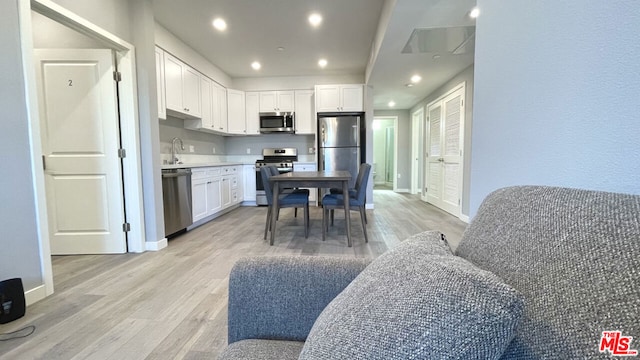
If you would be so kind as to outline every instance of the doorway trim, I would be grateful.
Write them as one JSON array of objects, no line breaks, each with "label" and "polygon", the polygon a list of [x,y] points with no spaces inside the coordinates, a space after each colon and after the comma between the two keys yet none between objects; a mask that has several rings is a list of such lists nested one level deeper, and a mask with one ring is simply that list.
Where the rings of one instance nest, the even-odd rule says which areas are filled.
[{"label": "doorway trim", "polygon": [[35,11],[59,23],[97,40],[116,52],[116,63],[123,79],[118,83],[121,124],[121,144],[127,151],[127,155],[122,161],[126,219],[132,228],[127,235],[128,252],[145,252],[144,208],[143,203],[138,111],[136,91],[135,54],[134,46],[68,10],[48,0],[20,0],[20,9],[19,13],[24,76],[25,80],[32,154],[32,172],[34,179],[33,185],[36,205],[40,250],[40,260],[44,285],[25,293],[28,305],[54,293],[50,245],[46,207],[46,197],[44,175],[42,169],[39,116],[38,111],[37,85],[34,67],[31,12]]},{"label": "doorway trim", "polygon": [[[407,189],[397,189],[397,176],[398,168],[397,170],[398,154],[398,116],[389,116],[381,115],[379,116],[374,116],[374,121],[379,120],[392,120],[394,125],[393,124],[394,132],[394,157],[393,176],[392,187],[394,192],[407,192]],[[372,182],[375,187],[375,184],[372,177]]]},{"label": "doorway trim", "polygon": [[[420,166],[422,155],[422,150],[421,142],[422,138],[421,134],[424,133],[421,131],[424,120],[424,106],[418,107],[418,109],[411,113],[411,131],[412,137],[411,144],[412,148],[411,167],[411,183],[410,194],[421,194],[421,189],[420,182],[421,184]],[[419,116],[419,118],[415,117]]]}]

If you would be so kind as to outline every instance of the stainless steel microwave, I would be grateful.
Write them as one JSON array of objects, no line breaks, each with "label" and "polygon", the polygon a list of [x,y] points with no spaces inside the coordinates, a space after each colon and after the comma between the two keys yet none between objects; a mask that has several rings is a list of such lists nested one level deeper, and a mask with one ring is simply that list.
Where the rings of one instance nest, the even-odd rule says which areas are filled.
[{"label": "stainless steel microwave", "polygon": [[295,121],[294,112],[262,112],[259,114],[260,126],[260,133],[295,133]]}]

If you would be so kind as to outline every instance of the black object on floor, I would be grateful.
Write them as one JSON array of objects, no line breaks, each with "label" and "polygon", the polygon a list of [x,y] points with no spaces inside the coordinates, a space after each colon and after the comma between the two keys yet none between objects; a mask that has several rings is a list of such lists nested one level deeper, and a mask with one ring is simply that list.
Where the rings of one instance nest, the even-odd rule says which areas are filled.
[{"label": "black object on floor", "polygon": [[19,278],[7,279],[9,280],[0,281],[0,324],[8,323],[22,317],[25,313],[26,305],[22,280]]}]

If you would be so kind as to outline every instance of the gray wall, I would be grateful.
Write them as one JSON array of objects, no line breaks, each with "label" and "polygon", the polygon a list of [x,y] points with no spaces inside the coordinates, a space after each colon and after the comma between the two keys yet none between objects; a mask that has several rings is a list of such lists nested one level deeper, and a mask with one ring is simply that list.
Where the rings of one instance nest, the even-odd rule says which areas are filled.
[{"label": "gray wall", "polygon": [[489,192],[504,186],[527,184],[552,185],[640,194],[640,120],[640,73],[638,66],[640,55],[638,0],[593,1],[571,0],[559,1],[499,0],[477,0],[482,15],[477,19],[474,117],[471,171],[471,217],[475,214],[480,203]]},{"label": "gray wall", "polygon": [[271,148],[286,147],[297,148],[299,155],[314,155],[308,151],[310,147],[315,147],[315,135],[310,135],[273,134],[265,134],[256,136],[226,137],[226,155],[247,155],[246,150],[250,148],[251,154],[261,156],[263,148]]},{"label": "gray wall", "polygon": [[[396,188],[400,190],[410,190],[411,174],[411,122],[409,110],[374,110],[374,117],[385,116],[396,116],[398,119],[397,139],[398,137],[397,152],[398,163],[397,166],[397,172],[396,177],[399,173],[400,178],[397,178]],[[377,176],[384,178],[382,173]]]},{"label": "gray wall", "polygon": [[0,280],[16,277],[22,278],[25,290],[30,290],[44,283],[41,268],[34,191],[28,117],[27,100],[25,96],[25,84],[20,34],[20,26],[18,14],[20,0],[2,0],[0,4],[0,11],[3,19],[0,23],[0,46],[2,53],[0,60],[0,107],[3,113],[0,122],[0,152],[5,176],[0,177],[0,214],[2,233],[0,241]]},{"label": "gray wall", "polygon": [[[215,155],[224,155],[227,153],[225,145],[225,137],[218,135],[199,131],[189,130],[184,128],[184,120],[167,116],[167,120],[159,120],[159,125],[160,151],[164,154],[171,154],[171,142],[174,137],[178,137],[182,139],[185,147],[184,151],[180,150],[180,153],[208,155],[213,155],[213,148],[216,148]],[[189,152],[189,145],[194,146],[194,153]]]},{"label": "gray wall", "polygon": [[[465,94],[466,103],[465,108],[464,140],[463,165],[463,188],[461,210],[462,215],[468,215],[470,207],[470,190],[472,139],[472,131],[474,120],[473,110],[474,106],[474,65],[471,65],[449,80],[439,88],[430,94],[410,110],[409,115],[410,116],[421,107],[424,109],[424,118],[427,119],[427,105],[445,94],[458,84],[465,82],[466,89]],[[420,164],[420,173],[424,174],[423,164]],[[411,149],[408,148],[409,161],[411,154]],[[409,119],[409,133],[411,124]],[[411,142],[411,138],[408,138],[407,142]],[[408,176],[410,177],[410,163]]]}]

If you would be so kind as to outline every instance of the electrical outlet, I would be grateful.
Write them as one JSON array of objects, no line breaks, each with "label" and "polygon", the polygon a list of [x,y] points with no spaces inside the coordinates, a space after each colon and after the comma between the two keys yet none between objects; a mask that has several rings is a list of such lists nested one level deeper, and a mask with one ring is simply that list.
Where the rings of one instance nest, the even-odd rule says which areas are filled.
[{"label": "electrical outlet", "polygon": [[189,152],[192,153],[195,151],[195,147],[193,145],[189,145]]},{"label": "electrical outlet", "polygon": [[246,148],[246,154],[251,154],[251,149],[250,148]]},{"label": "electrical outlet", "polygon": [[314,154],[315,152],[315,148],[313,147],[309,147],[309,154]]},{"label": "electrical outlet", "polygon": [[216,154],[216,149],[214,146],[212,149],[212,153],[215,154]]}]

